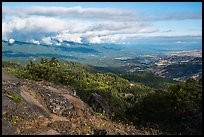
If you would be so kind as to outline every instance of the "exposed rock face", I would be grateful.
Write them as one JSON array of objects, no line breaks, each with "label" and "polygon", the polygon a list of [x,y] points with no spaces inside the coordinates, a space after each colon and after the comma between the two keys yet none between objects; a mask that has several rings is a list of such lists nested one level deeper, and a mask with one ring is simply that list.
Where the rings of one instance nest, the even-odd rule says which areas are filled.
[{"label": "exposed rock face", "polygon": [[[70,135],[91,135],[95,134],[100,135],[115,135],[119,133],[122,135],[128,134],[130,135],[145,134],[138,130],[133,126],[128,126],[112,121],[108,117],[100,116],[92,111],[88,104],[84,103],[74,92],[69,86],[57,85],[47,82],[35,82],[22,79],[19,79],[12,75],[4,74],[3,72],[2,81],[2,134],[7,135]],[[95,108],[101,108],[110,113],[110,109],[108,105],[99,94],[93,94],[90,101],[93,105],[95,104],[99,105]],[[21,102],[16,102],[11,96],[15,95],[21,98]]]},{"label": "exposed rock face", "polygon": [[50,92],[52,91],[43,90],[45,91],[41,92],[44,99],[45,99],[47,107],[50,111],[51,112],[55,114],[65,116],[65,117],[69,115],[73,115],[77,113],[73,113],[75,112],[74,107],[70,102],[70,101],[63,96],[58,94],[59,93]]},{"label": "exposed rock face", "polygon": [[2,128],[2,134],[5,135],[13,135],[18,134],[17,128],[16,127],[9,124],[9,122],[4,119],[2,119],[2,125],[4,125]]},{"label": "exposed rock face", "polygon": [[111,115],[111,109],[107,102],[98,94],[97,93],[93,93],[90,95],[89,102],[88,102],[90,106],[94,109],[94,111],[98,112],[102,112],[105,111],[107,115],[108,114]]}]

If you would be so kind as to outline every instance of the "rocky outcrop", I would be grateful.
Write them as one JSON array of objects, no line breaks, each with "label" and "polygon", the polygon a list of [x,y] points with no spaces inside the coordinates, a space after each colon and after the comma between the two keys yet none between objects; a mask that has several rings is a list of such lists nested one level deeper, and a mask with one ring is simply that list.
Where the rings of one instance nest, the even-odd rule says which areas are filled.
[{"label": "rocky outcrop", "polygon": [[49,109],[49,111],[55,114],[64,116],[66,117],[70,115],[76,115],[76,112],[75,112],[73,104],[71,104],[71,102],[63,96],[59,94],[48,90],[43,90],[45,91],[41,91],[41,95],[42,95],[44,99],[48,109]]},{"label": "rocky outcrop", "polygon": [[[119,133],[122,135],[128,134],[131,135],[144,134],[142,131],[136,130],[134,126],[130,125],[130,126],[125,125],[112,121],[107,117],[103,115],[99,115],[93,112],[89,105],[83,102],[74,92],[69,86],[57,85],[47,82],[37,82],[21,79],[19,79],[12,75],[7,74],[3,74],[2,78],[2,134],[7,135],[14,135],[18,134],[23,135],[91,135],[95,134],[100,135],[115,135]],[[101,96],[95,93],[90,97],[90,103],[98,109],[102,109],[109,113],[111,112],[109,106]],[[15,100],[19,98],[21,100]]]},{"label": "rocky outcrop", "polygon": [[103,97],[96,93],[92,93],[89,98],[88,104],[92,107],[94,111],[102,113],[104,110],[106,114],[111,115],[111,109],[107,102],[103,99]]}]

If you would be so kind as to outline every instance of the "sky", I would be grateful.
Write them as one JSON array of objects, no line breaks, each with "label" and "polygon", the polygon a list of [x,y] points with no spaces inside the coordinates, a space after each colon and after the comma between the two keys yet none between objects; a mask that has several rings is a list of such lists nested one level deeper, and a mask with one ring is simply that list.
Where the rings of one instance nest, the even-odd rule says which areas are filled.
[{"label": "sky", "polygon": [[2,40],[14,39],[20,41],[32,42],[37,44],[42,43],[50,45],[60,45],[61,42],[66,41],[71,41],[81,43],[114,43],[123,44],[136,43],[139,41],[144,41],[147,39],[175,39],[174,43],[182,44],[187,43],[183,41],[187,38],[189,43],[196,43],[198,39],[202,39],[202,2],[2,2]]}]

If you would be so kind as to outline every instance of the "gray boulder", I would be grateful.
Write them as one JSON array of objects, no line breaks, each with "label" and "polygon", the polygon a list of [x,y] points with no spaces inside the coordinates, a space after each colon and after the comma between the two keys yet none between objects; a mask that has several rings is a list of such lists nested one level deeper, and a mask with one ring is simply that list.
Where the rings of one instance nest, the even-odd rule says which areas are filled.
[{"label": "gray boulder", "polygon": [[96,93],[92,93],[89,98],[88,104],[92,107],[94,111],[101,113],[102,113],[104,110],[106,114],[110,115],[112,114],[111,109],[107,102],[103,99],[103,97]]}]

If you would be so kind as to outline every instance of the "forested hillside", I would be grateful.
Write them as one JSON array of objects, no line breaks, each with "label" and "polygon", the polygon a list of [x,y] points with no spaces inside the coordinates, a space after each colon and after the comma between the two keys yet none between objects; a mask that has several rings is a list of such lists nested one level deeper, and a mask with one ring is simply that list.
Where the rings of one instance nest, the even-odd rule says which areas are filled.
[{"label": "forested hillside", "polygon": [[[189,79],[185,82],[177,82],[172,80],[154,76],[152,73],[126,73],[122,74],[100,71],[84,64],[74,62],[58,60],[54,57],[50,59],[43,58],[37,63],[32,61],[28,64],[24,66],[9,62],[3,62],[2,72],[11,73],[15,75],[19,78],[26,79],[33,81],[47,81],[54,84],[71,86],[76,92],[77,96],[92,107],[94,111],[105,115],[115,121],[122,121],[125,123],[134,125],[145,131],[147,131],[153,134],[202,134],[202,84],[202,78],[199,82],[193,79]],[[106,109],[97,105],[90,104],[90,99],[93,94],[98,94],[104,99],[110,109]]]}]

